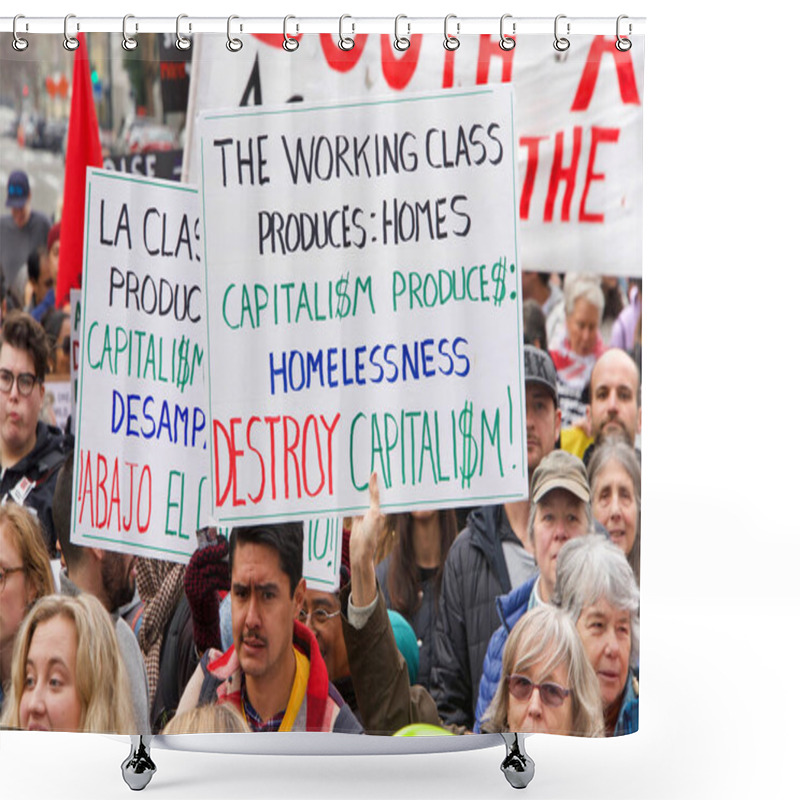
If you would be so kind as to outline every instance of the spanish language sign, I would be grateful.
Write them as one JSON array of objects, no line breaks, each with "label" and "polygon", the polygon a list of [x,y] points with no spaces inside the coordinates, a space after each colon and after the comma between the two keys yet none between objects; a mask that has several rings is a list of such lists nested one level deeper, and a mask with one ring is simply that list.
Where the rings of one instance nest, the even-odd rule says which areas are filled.
[{"label": "spanish language sign", "polygon": [[287,54],[280,34],[245,35],[243,48],[236,58],[226,58],[225,37],[207,33],[194,44],[184,177],[199,183],[198,153],[195,147],[194,113],[237,105],[248,108],[278,104],[299,96],[308,103],[343,97],[359,100],[449,89],[462,89],[502,83],[514,86],[516,99],[514,147],[507,155],[517,162],[519,178],[516,208],[519,222],[521,264],[524,270],[592,272],[603,275],[642,275],[642,190],[644,37],[637,37],[630,51],[617,50],[615,35],[571,35],[569,50],[560,54],[553,49],[553,34],[520,38],[513,50],[500,49],[496,34],[462,36],[457,51],[442,47],[442,35],[412,34],[407,51],[397,52],[390,34],[365,33],[354,35],[354,48],[343,52],[332,34],[298,34],[298,50]]},{"label": "spanish language sign", "polygon": [[86,222],[78,386],[74,492],[71,538],[80,544],[186,562],[196,546],[195,529],[206,524],[211,508],[207,475],[206,344],[202,226],[197,188],[90,169],[87,173]]},{"label": "spanish language sign", "polygon": [[353,514],[366,509],[369,474],[379,472],[383,508],[390,510],[496,502],[527,496],[521,322],[515,205],[517,184],[511,87],[503,86],[335,104],[295,103],[271,108],[209,112],[199,118],[209,336],[208,357],[212,502],[219,522],[300,519],[322,514]]}]

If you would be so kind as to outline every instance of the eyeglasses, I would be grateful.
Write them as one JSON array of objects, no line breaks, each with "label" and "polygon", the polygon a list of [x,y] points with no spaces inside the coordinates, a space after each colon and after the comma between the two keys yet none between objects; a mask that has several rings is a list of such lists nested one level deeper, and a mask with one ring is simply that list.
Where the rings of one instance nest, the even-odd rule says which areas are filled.
[{"label": "eyeglasses", "polygon": [[306,625],[309,619],[319,625],[325,625],[328,621],[337,616],[341,613],[340,610],[330,613],[321,608],[316,608],[310,613],[302,609],[300,611],[298,615],[299,620]]},{"label": "eyeglasses", "polygon": [[6,369],[0,369],[0,390],[4,393],[10,393],[13,389],[15,381],[20,395],[26,397],[30,395],[34,387],[40,381],[35,375],[25,372],[17,375]]},{"label": "eyeglasses", "polygon": [[545,682],[538,684],[531,681],[525,676],[515,674],[509,676],[507,680],[509,692],[519,701],[527,702],[530,698],[534,689],[538,689],[543,703],[552,708],[560,707],[571,691],[553,682]]},{"label": "eyeglasses", "polygon": [[16,572],[24,572],[24,567],[20,566],[21,567],[0,568],[0,594],[4,590],[7,576]]}]

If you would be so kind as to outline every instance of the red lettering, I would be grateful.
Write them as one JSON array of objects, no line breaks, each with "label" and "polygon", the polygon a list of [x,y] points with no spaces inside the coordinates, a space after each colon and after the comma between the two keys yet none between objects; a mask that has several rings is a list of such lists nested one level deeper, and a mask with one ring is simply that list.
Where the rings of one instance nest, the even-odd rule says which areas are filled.
[{"label": "red lettering", "polygon": [[130,530],[133,522],[133,497],[134,471],[137,464],[128,462],[127,462],[130,469],[130,482],[129,501],[130,499],[129,508],[129,515],[127,520],[123,519],[123,527],[126,532]]},{"label": "red lettering", "polygon": [[[232,448],[232,443],[228,436],[225,426],[215,418],[213,421],[214,441],[214,460],[215,482],[215,506],[222,506],[227,498],[233,479],[233,471],[235,467],[233,460],[230,455]],[[227,482],[223,491],[220,495],[220,458],[219,433],[225,438],[225,443],[228,454],[228,460],[229,466]]]},{"label": "red lettering", "polygon": [[530,214],[530,204],[534,189],[536,173],[537,172],[539,156],[539,143],[548,137],[541,136],[539,137],[520,137],[520,145],[527,149],[527,163],[520,201],[520,219],[528,219]]},{"label": "red lettering", "polygon": [[328,435],[327,439],[328,465],[328,474],[329,482],[328,491],[329,495],[333,495],[332,480],[332,454],[333,450],[332,445],[332,441],[333,433],[340,419],[341,416],[338,412],[329,427],[323,415],[319,416]]},{"label": "red lettering", "polygon": [[114,504],[117,508],[117,530],[121,529],[120,491],[119,482],[118,461],[115,457],[114,462],[112,476],[112,482],[110,492],[110,501],[107,519],[110,525]]},{"label": "red lettering", "polygon": [[455,50],[451,50],[444,48],[445,52],[445,60],[443,72],[442,88],[452,88],[454,84],[454,68]]},{"label": "red lettering", "polygon": [[515,48],[504,50],[498,46],[496,39],[490,34],[480,34],[476,81],[477,85],[488,83],[491,58],[498,58],[502,59],[502,73],[501,82],[510,82],[512,78],[512,67]]},{"label": "red lettering", "polygon": [[405,88],[412,78],[418,64],[422,41],[422,34],[415,34],[410,37],[410,45],[399,58],[394,58],[394,49],[391,36],[387,34],[381,34],[381,58],[383,74],[388,85],[394,89],[401,90]]},{"label": "red lettering", "polygon": [[254,497],[248,493],[248,497],[252,503],[257,503],[262,499],[265,487],[265,468],[264,461],[259,451],[251,444],[251,429],[254,423],[260,422],[260,418],[255,416],[250,418],[247,426],[246,435],[248,448],[255,453],[259,461],[261,473],[261,480],[259,493]]},{"label": "red lettering", "polygon": [[[303,449],[302,453],[303,471],[303,484],[306,494],[310,497],[314,497],[318,495],[324,487],[325,481],[324,467],[322,457],[318,423],[314,414],[307,417],[303,429]],[[320,481],[319,485],[315,491],[311,491],[308,486],[307,465],[308,460],[307,455],[308,431],[309,427],[313,422],[320,477]]]},{"label": "red lettering", "polygon": [[[137,526],[139,533],[145,533],[149,527],[152,508],[152,478],[149,466],[145,465],[143,469],[141,478],[139,483],[139,487],[137,499]],[[144,525],[141,524],[141,508],[142,490],[144,483],[145,475],[148,480],[147,498],[148,508],[147,519]]]},{"label": "red lettering", "polygon": [[355,44],[350,50],[342,50],[334,40],[332,35],[323,33],[318,36],[322,47],[323,53],[330,67],[339,72],[348,72],[356,65],[360,58],[365,47],[368,36],[367,34],[353,36]]},{"label": "red lettering", "polygon": [[[301,497],[300,474],[300,467],[295,451],[299,443],[300,433],[300,427],[296,420],[292,417],[284,416],[283,421],[284,449],[284,470],[285,498],[289,499],[289,467],[288,463],[290,454],[294,462],[297,488],[297,498]],[[291,445],[289,444],[288,425],[290,423],[295,427],[295,433],[294,440]]]},{"label": "red lettering", "polygon": [[275,442],[275,426],[280,420],[280,416],[274,417],[265,417],[265,423],[270,427],[271,455],[271,496],[272,500],[277,499],[276,488],[276,473]]},{"label": "red lettering", "polygon": [[556,134],[556,142],[544,214],[544,222],[552,222],[554,206],[559,185],[562,181],[566,182],[561,214],[561,222],[568,222],[571,203],[575,187],[576,176],[581,147],[582,131],[581,127],[574,127],[573,135],[572,161],[568,167],[563,167],[564,132],[560,131]]},{"label": "red lettering", "polygon": [[235,426],[242,424],[242,418],[232,418],[230,421],[230,429],[231,433],[230,440],[231,446],[230,450],[231,456],[233,503],[234,507],[239,506],[246,506],[245,500],[238,496],[237,468],[236,461],[237,458],[244,455],[244,450],[239,450],[235,449]]},{"label": "red lettering", "polygon": [[604,54],[609,53],[613,56],[616,69],[621,98],[623,103],[640,105],[632,59],[630,50],[621,52],[616,49],[616,37],[607,38],[603,36],[594,36],[572,106],[570,111],[583,111],[587,109],[591,101],[598,78],[600,63]]},{"label": "red lettering", "polygon": [[[106,514],[108,507],[108,497],[105,486],[105,482],[108,474],[108,467],[106,458],[101,453],[97,458],[97,523],[98,527],[105,527],[107,522],[106,518]],[[101,493],[103,500],[103,514],[100,513],[100,497]],[[101,475],[101,466],[102,468],[102,478]]]},{"label": "red lettering", "polygon": [[590,213],[586,211],[586,203],[591,183],[595,181],[601,181],[605,179],[605,173],[594,173],[594,167],[597,148],[601,142],[617,143],[620,132],[619,128],[602,128],[592,126],[591,131],[591,144],[585,184],[581,200],[578,218],[580,222],[587,222],[600,223],[604,222],[604,213]]},{"label": "red lettering", "polygon": [[91,452],[87,450],[86,457],[85,468],[83,468],[83,458],[81,462],[82,467],[79,485],[82,485],[81,505],[79,515],[79,522],[83,522],[84,506],[87,494],[89,498],[90,512],[90,523],[91,527],[95,527],[93,492],[91,469]]}]

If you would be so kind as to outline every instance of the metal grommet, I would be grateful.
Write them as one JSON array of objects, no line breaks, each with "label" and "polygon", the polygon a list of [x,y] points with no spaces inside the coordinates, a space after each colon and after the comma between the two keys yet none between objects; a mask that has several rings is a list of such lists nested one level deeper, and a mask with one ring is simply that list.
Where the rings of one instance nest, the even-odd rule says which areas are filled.
[{"label": "metal grommet", "polygon": [[[289,36],[288,31],[288,21],[297,19],[293,15],[288,15],[284,18],[283,33],[284,36],[283,47],[287,52],[293,52],[297,50],[299,46],[299,42],[298,39]],[[299,25],[295,24],[295,33],[299,32]]]},{"label": "metal grommet", "polygon": [[[512,37],[505,34],[504,29],[505,20],[513,18],[511,14],[503,14],[500,20],[500,34],[499,47],[505,51],[513,49],[516,43]],[[516,34],[516,23],[512,21],[512,36]]]},{"label": "metal grommet", "polygon": [[[69,20],[75,18],[76,14],[66,14],[64,21],[64,36],[63,47],[69,51],[75,51],[79,46],[79,40],[75,37],[69,35],[68,28]],[[76,30],[79,30],[79,22],[76,25]]]},{"label": "metal grommet", "polygon": [[444,25],[444,40],[443,44],[444,48],[450,51],[456,50],[460,45],[460,41],[458,38],[460,31],[460,22],[456,20],[456,31],[455,35],[451,35],[448,31],[448,24],[450,19],[457,19],[456,14],[449,14],[445,16]]},{"label": "metal grommet", "polygon": [[[122,30],[122,36],[123,36],[121,44],[126,51],[132,51],[138,46],[138,42],[134,37],[130,37],[127,32],[127,23],[129,19],[134,19],[134,15],[128,14],[123,17]],[[138,32],[138,23],[135,23],[134,29]]]},{"label": "metal grommet", "polygon": [[[240,18],[235,15],[228,16],[227,27],[227,37],[226,48],[231,52],[237,52],[241,50],[243,46],[242,40],[238,38],[233,38],[231,34],[231,25],[232,21]],[[239,30],[242,31],[242,26],[240,23]]]},{"label": "metal grommet", "polygon": [[[191,40],[182,35],[180,28],[181,20],[188,18],[188,14],[179,14],[176,19],[176,39],[175,44],[176,48],[182,51],[188,50],[191,46]],[[191,23],[189,23],[189,32],[192,28]]]},{"label": "metal grommet", "polygon": [[[345,19],[352,19],[351,15],[345,14],[340,17],[339,22],[339,38],[338,45],[341,50],[346,51],[352,50],[355,45],[354,39],[351,36],[346,38],[343,34],[343,24]],[[352,29],[350,34],[355,35],[355,23],[351,23]]]},{"label": "metal grommet", "polygon": [[[553,45],[556,50],[560,52],[564,52],[570,48],[570,41],[565,37],[559,36],[559,20],[566,19],[566,15],[560,14],[555,17],[554,28],[554,41]],[[568,36],[570,32],[570,23],[567,21],[566,30]]]},{"label": "metal grommet", "polygon": [[[631,49],[632,45],[631,39],[621,34],[621,21],[629,18],[625,15],[621,15],[617,18],[616,29],[616,43],[615,45],[618,51],[625,52]],[[632,32],[632,27],[629,21],[628,26],[628,37]]]},{"label": "metal grommet", "polygon": [[399,34],[399,21],[402,19],[407,19],[407,15],[398,15],[395,20],[394,34],[395,32],[394,47],[399,51],[404,51],[408,49],[410,45],[410,40],[408,37],[411,31],[409,22],[407,25],[407,30],[408,36],[402,37]]},{"label": "metal grommet", "polygon": [[[17,28],[18,20],[25,19],[24,15],[19,14],[14,17],[12,29],[13,36],[12,45],[16,51],[21,52],[28,48],[29,43],[28,40],[20,37],[17,32]],[[25,22],[25,30],[28,31],[28,24]]]}]

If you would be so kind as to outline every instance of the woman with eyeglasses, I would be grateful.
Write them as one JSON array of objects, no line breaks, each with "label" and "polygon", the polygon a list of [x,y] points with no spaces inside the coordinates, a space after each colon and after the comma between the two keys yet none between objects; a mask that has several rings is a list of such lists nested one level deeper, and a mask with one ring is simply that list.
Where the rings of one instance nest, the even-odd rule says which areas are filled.
[{"label": "woman with eyeglasses", "polygon": [[54,592],[54,584],[43,535],[37,520],[27,509],[12,503],[0,506],[0,710],[3,706],[4,694],[11,676],[11,664],[14,645],[18,631],[28,610],[36,600]]},{"label": "woman with eyeglasses", "polygon": [[483,719],[481,732],[529,732],[595,737],[602,736],[603,724],[602,704],[597,679],[587,658],[573,623],[566,614],[551,606],[545,604],[537,606],[523,615],[513,628],[504,649],[501,680]]},{"label": "woman with eyeglasses", "polygon": [[635,577],[622,549],[598,533],[566,542],[559,554],[556,583],[552,603],[566,612],[575,624],[584,649],[598,679],[601,693],[606,736],[624,735],[638,730],[638,651],[639,629],[639,592]]}]

